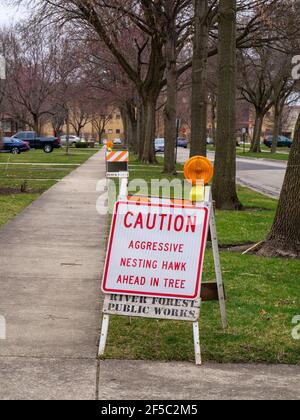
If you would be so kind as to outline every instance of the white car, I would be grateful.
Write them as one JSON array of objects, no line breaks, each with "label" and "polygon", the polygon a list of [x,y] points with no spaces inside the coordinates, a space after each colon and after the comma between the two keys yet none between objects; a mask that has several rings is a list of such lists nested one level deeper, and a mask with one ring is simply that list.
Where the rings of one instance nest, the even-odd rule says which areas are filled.
[{"label": "white car", "polygon": [[[81,139],[78,137],[74,135],[70,135],[69,138],[69,145],[72,146],[76,146],[77,141],[78,142],[81,142]],[[63,146],[66,146],[67,144],[67,137],[68,136],[64,135],[59,139],[61,139],[61,143],[59,143]]]},{"label": "white car", "polygon": [[116,138],[113,140],[113,144],[117,145],[121,145],[122,144],[122,140],[120,138]]}]

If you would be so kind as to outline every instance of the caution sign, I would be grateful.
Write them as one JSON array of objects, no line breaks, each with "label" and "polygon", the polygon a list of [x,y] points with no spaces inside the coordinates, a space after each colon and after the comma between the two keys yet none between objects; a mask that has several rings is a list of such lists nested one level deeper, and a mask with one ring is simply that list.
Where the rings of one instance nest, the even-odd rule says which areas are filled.
[{"label": "caution sign", "polygon": [[127,177],[128,169],[129,156],[129,152],[127,151],[108,151],[106,154],[107,173],[107,177],[109,178],[122,177]]},{"label": "caution sign", "polygon": [[210,204],[203,203],[198,205],[186,204],[157,203],[157,201],[144,202],[128,200],[117,202],[115,207],[102,285],[103,292],[126,295],[175,298],[179,299],[196,300],[200,295],[200,289],[210,212]]}]

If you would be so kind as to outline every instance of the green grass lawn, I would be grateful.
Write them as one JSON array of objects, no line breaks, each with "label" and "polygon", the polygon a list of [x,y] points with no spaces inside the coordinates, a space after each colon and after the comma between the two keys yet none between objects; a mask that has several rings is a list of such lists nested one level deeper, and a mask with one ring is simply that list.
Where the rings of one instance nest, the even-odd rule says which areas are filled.
[{"label": "green grass lawn", "polygon": [[[71,149],[69,155],[67,156],[64,149],[55,150],[50,154],[46,154],[40,150],[32,150],[29,152],[18,155],[4,154],[0,154],[0,206],[1,210],[0,219],[0,226],[6,223],[14,217],[39,196],[43,192],[51,187],[59,180],[66,176],[95,153],[99,149]],[[25,188],[25,192],[21,194],[21,188]]]},{"label": "green grass lawn", "polygon": [[54,149],[53,153],[47,154],[40,150],[33,150],[17,155],[8,154],[4,153],[0,154],[0,162],[23,163],[42,163],[65,164],[80,164],[84,162],[89,157],[99,150],[98,146],[97,148],[93,149],[82,149],[70,148],[69,155],[66,155],[65,148],[58,149]]},{"label": "green grass lawn", "polygon": [[4,195],[0,193],[0,206],[1,210],[0,215],[0,227],[5,224],[12,219],[39,196],[39,194],[10,194]]},{"label": "green grass lawn", "polygon": [[[300,313],[300,284],[299,279],[300,261],[261,258],[254,255],[244,255],[240,252],[228,251],[224,249],[221,253],[221,260],[227,297],[227,306],[229,326],[225,333],[221,327],[219,308],[217,302],[204,303],[200,323],[200,329],[203,357],[204,361],[231,362],[255,362],[300,364],[300,343],[292,338],[292,318]],[[115,359],[139,359],[172,361],[194,361],[192,323],[120,317],[111,317],[111,322],[107,350],[105,357]],[[277,203],[271,199],[245,188],[239,188],[239,196],[247,210],[243,212],[217,212],[217,222],[220,245],[255,243],[264,239],[272,223]],[[161,177],[161,167],[152,168],[150,175],[140,164],[131,169],[131,178],[140,177],[144,174],[147,181]],[[204,282],[215,280],[212,252],[208,246],[204,269]]]},{"label": "green grass lawn", "polygon": [[264,152],[260,153],[255,153],[249,152],[243,153],[243,151],[237,150],[237,156],[240,157],[250,158],[265,159],[270,159],[277,160],[288,161],[289,157],[289,155],[288,154],[284,154],[279,152],[275,154],[271,154],[270,151],[267,153]]}]

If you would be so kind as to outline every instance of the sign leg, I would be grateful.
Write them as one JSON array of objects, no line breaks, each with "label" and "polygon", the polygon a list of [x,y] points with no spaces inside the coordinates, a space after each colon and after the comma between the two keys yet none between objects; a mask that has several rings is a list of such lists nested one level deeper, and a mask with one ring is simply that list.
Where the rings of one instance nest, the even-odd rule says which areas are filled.
[{"label": "sign leg", "polygon": [[127,201],[128,189],[128,179],[126,178],[120,178],[120,186],[119,199],[126,199]]},{"label": "sign leg", "polygon": [[100,356],[104,355],[105,351],[106,344],[107,340],[109,325],[109,315],[104,315],[103,317],[101,334],[100,339],[99,347],[98,356]]},{"label": "sign leg", "polygon": [[218,243],[216,226],[215,215],[214,209],[212,209],[210,220],[210,228],[212,244],[214,261],[216,277],[218,288],[219,301],[222,321],[223,330],[227,329],[227,321],[226,306],[224,288],[220,261],[220,257]]},{"label": "sign leg", "polygon": [[198,322],[194,322],[193,325],[194,344],[195,352],[195,360],[197,366],[202,365],[201,350],[200,341],[199,324]]}]

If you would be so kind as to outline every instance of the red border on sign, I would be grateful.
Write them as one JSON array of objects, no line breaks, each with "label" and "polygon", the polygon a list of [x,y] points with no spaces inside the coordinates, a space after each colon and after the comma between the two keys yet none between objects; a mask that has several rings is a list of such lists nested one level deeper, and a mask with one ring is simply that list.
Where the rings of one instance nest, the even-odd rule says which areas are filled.
[{"label": "red border on sign", "polygon": [[[116,203],[110,235],[109,242],[102,285],[102,291],[105,293],[114,293],[124,295],[131,295],[135,296],[137,295],[153,297],[165,297],[181,299],[185,299],[192,300],[197,299],[200,291],[200,287],[202,278],[201,273],[203,265],[204,255],[208,229],[208,220],[209,212],[206,207],[199,207],[191,205],[162,204],[134,202],[130,201],[120,201]],[[198,267],[197,280],[195,289],[195,293],[191,296],[174,294],[169,294],[145,292],[140,292],[115,289],[107,289],[106,286],[110,261],[113,242],[114,238],[116,223],[118,215],[118,208],[121,204],[130,205],[138,205],[152,207],[159,207],[178,208],[187,209],[185,208],[203,210],[205,213],[202,240],[200,250],[199,263]]]}]

